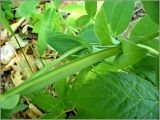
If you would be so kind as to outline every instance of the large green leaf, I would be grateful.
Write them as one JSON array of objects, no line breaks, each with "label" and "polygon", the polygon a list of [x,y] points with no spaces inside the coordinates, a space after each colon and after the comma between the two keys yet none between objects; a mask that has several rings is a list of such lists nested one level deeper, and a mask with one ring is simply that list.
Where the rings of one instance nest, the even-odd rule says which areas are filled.
[{"label": "large green leaf", "polygon": [[107,18],[107,21],[110,23],[112,30],[115,34],[119,34],[123,32],[127,27],[129,23],[131,20],[133,12],[135,1],[135,0],[126,1],[120,0],[116,1],[114,0],[110,1],[112,0],[106,0],[103,6],[103,7],[105,10]]},{"label": "large green leaf", "polygon": [[87,13],[90,17],[94,17],[96,13],[97,9],[97,0],[85,0],[85,8],[87,12]]},{"label": "large green leaf", "polygon": [[130,41],[126,40],[122,40],[122,50],[123,52],[117,56],[114,62],[114,65],[119,68],[124,68],[126,67],[134,64],[140,60],[144,57],[146,56],[147,52],[147,50],[138,46],[134,43]]},{"label": "large green leaf", "polygon": [[142,0],[143,5],[147,14],[151,17],[151,20],[152,18],[155,22],[156,23],[159,25],[159,1],[144,1]]},{"label": "large green leaf", "polygon": [[27,18],[31,17],[32,12],[35,11],[37,5],[39,4],[40,0],[23,0],[18,8],[17,7],[16,13],[16,17],[23,17]]},{"label": "large green leaf", "polygon": [[99,12],[96,18],[95,25],[95,30],[97,37],[102,45],[109,45],[113,44],[111,39],[109,31],[106,17],[104,9],[102,8]]},{"label": "large green leaf", "polygon": [[152,84],[141,77],[134,74],[128,73],[124,73],[114,72],[112,73],[107,73],[103,75],[98,74],[97,73],[95,78],[87,78],[89,82],[86,84],[80,87],[74,89],[73,95],[72,99],[74,103],[78,108],[78,113],[83,111],[83,116],[77,116],[80,118],[88,118],[113,119],[117,119],[115,118],[122,119],[132,119],[137,118],[141,119],[158,118],[158,92],[157,90]]}]

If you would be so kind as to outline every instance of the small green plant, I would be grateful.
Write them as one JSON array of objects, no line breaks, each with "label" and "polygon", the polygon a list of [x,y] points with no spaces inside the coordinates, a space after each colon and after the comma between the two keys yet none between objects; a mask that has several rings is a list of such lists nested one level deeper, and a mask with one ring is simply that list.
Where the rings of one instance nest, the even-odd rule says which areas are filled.
[{"label": "small green plant", "polygon": [[[100,2],[93,0],[85,0],[84,5],[80,5],[72,4],[71,7],[66,6],[66,12],[70,12],[71,16],[63,20],[62,13],[58,11],[61,1],[59,0],[53,0],[53,2],[46,4],[43,13],[38,13],[35,8],[39,4],[40,0],[30,1],[24,0],[17,10],[17,16],[21,17],[32,18],[33,26],[33,32],[38,33],[38,44],[39,54],[42,55],[45,51],[48,44],[61,54],[61,56],[52,62],[48,63],[42,70],[34,74],[20,85],[0,96],[1,108],[4,110],[13,110],[20,104],[19,99],[24,96],[26,96],[30,99],[32,103],[36,105],[44,111],[40,119],[47,119],[66,118],[67,111],[72,111],[75,115],[69,118],[96,118],[107,119],[128,118],[132,119],[136,118],[141,119],[158,119],[159,115],[159,92],[159,71],[158,66],[159,48],[158,44],[159,30],[158,24],[159,12],[159,1],[140,1],[145,11],[145,16],[138,21],[127,37],[126,38],[123,34],[131,21],[136,2],[135,0],[128,1],[118,0],[120,1],[105,0],[99,10],[98,7]],[[43,88],[52,84],[53,84],[56,93],[56,97],[49,94]],[[53,68],[56,64],[64,60],[67,59],[70,61],[54,69]],[[76,20],[72,19],[72,15],[79,12],[79,8],[83,8],[81,16],[75,16]],[[1,22],[5,24],[8,29],[10,29],[7,22],[4,17],[1,17]],[[73,81],[72,75],[78,72]],[[25,8],[29,7],[29,11]]]}]

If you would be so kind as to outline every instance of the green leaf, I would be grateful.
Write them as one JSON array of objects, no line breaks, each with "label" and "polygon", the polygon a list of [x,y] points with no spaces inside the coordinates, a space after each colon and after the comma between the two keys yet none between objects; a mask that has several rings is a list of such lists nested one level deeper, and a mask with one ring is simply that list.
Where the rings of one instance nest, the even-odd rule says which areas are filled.
[{"label": "green leaf", "polygon": [[[154,23],[152,19],[147,15],[148,16],[146,16],[139,21],[138,22],[135,26],[131,32],[130,36],[130,40],[134,41],[138,41],[146,36],[150,35],[157,32],[158,31],[158,27],[156,23]],[[158,51],[159,49],[158,40],[154,39],[150,41],[143,43],[148,46],[149,46]]]},{"label": "green leaf", "polygon": [[44,111],[47,112],[51,112],[55,114],[57,113],[55,112],[61,112],[63,110],[61,104],[60,105],[61,101],[60,99],[59,101],[59,99],[52,96],[48,94],[41,94],[32,99],[32,103],[35,105],[36,105]]},{"label": "green leaf", "polygon": [[120,2],[118,1],[115,2],[115,1],[108,0],[110,1],[105,1],[102,6],[103,7],[105,11],[105,16],[106,14],[108,25],[111,21],[112,16],[114,13],[114,9],[117,4],[117,2]]},{"label": "green leaf", "polygon": [[[96,73],[98,73],[102,75],[106,74],[106,72],[115,72],[119,70],[120,69],[115,68],[113,65],[106,62],[102,62],[94,66],[90,67],[88,67],[84,69],[81,71],[80,72],[77,77],[73,85],[75,87],[73,88],[78,88],[88,83],[93,80],[94,80],[97,75],[92,71],[96,71]],[[71,94],[70,96],[72,96]]]},{"label": "green leaf", "polygon": [[4,100],[2,95],[0,96],[0,100],[1,108],[4,109],[12,109],[13,108],[18,104],[20,96],[19,95],[20,94],[15,95],[11,97],[6,97]]},{"label": "green leaf", "polygon": [[3,13],[3,12],[0,8],[0,12],[2,12],[2,14],[0,14],[0,21],[6,28],[13,36],[14,34],[14,33],[9,24]]},{"label": "green leaf", "polygon": [[[136,118],[141,119],[154,119],[158,118],[158,92],[157,90],[152,84],[141,77],[135,75],[130,73],[119,73],[114,72],[112,73],[107,73],[104,75],[96,74],[97,76],[93,79],[88,78],[90,82],[89,82],[83,86],[74,89],[73,95],[72,99],[74,103],[78,108],[79,112],[84,111],[83,118],[88,118],[89,115],[89,117],[93,118],[106,119],[132,119]],[[80,114],[78,118],[81,118]],[[87,116],[84,116],[86,114]]]},{"label": "green leaf", "polygon": [[62,100],[63,99],[60,99],[57,97],[52,96],[47,93],[40,93],[33,97],[32,98],[31,100],[33,104],[37,106],[45,112],[46,113],[41,116],[40,115],[40,119],[49,118],[49,119],[54,118],[65,118],[65,111],[64,113],[65,106],[62,104],[64,104]]},{"label": "green leaf", "polygon": [[80,17],[76,20],[77,27],[78,25],[79,27],[82,26],[86,25],[90,20],[90,17],[88,15],[84,15]]},{"label": "green leaf", "polygon": [[47,38],[47,42],[48,44],[59,52],[61,53],[65,53],[67,51],[71,49],[82,45],[88,47],[88,44],[82,41],[80,38],[69,35],[67,35],[60,33],[47,32],[46,35],[48,36]]},{"label": "green leaf", "polygon": [[107,18],[107,20],[110,24],[113,32],[118,35],[119,34],[123,32],[127,27],[129,23],[131,20],[134,8],[135,2],[135,0],[125,1],[121,0],[117,1],[113,0],[114,1],[108,0],[106,0],[103,6],[103,7],[105,10]]},{"label": "green leaf", "polygon": [[62,0],[52,0],[54,3],[56,9],[58,9],[60,5],[62,2]]},{"label": "green leaf", "polygon": [[9,119],[10,117],[10,111],[12,110],[1,109],[1,118],[4,119]]},{"label": "green leaf", "polygon": [[[68,106],[67,102],[69,102],[65,99],[63,102],[63,97],[65,97],[64,95],[61,99],[61,97],[56,95],[56,97],[53,96],[44,91],[39,91],[39,92],[32,94],[30,94],[29,98],[31,99],[32,103],[42,110],[44,111],[44,115],[43,113],[40,117],[40,119],[45,119],[60,118],[64,119],[66,115],[65,112],[66,114],[65,110],[72,107]],[[50,89],[54,89],[55,88],[52,86],[50,86]],[[54,90],[52,91],[55,92]]]},{"label": "green leaf", "polygon": [[66,79],[62,79],[64,80],[57,81],[54,85],[54,89],[55,87],[56,94],[58,97],[62,97],[66,96],[67,92],[69,88],[69,84]]},{"label": "green leaf", "polygon": [[51,30],[53,30],[53,26],[54,28],[53,24],[53,20],[55,12],[55,9],[51,8],[48,8],[45,12],[41,21],[41,23],[38,36],[38,50],[41,56],[43,54],[47,46],[46,35],[45,36],[46,31]]},{"label": "green leaf", "polygon": [[20,103],[16,106],[16,107],[11,110],[11,115],[12,115],[27,108],[28,106],[28,105]]},{"label": "green leaf", "polygon": [[46,27],[41,25],[38,37],[38,51],[41,56],[44,52],[47,46],[46,38],[44,37],[46,37],[44,33],[45,33],[46,29],[44,28]]},{"label": "green leaf", "polygon": [[130,36],[132,40],[133,39],[134,40],[143,38],[144,37],[154,33],[158,31],[158,26],[153,22],[151,18],[147,15],[148,16],[143,17],[145,18],[140,19],[131,32]]},{"label": "green leaf", "polygon": [[85,8],[87,12],[87,13],[90,17],[94,17],[96,13],[97,9],[97,1],[95,0],[85,0]]},{"label": "green leaf", "polygon": [[[116,72],[120,69],[118,69],[111,64],[112,63],[107,62],[104,62],[100,63],[94,68],[98,73],[103,74],[104,74],[108,71],[112,72]],[[104,71],[105,71],[105,72],[104,73]]]},{"label": "green leaf", "polygon": [[[157,27],[156,23],[154,23],[152,19],[147,15],[148,16],[146,16],[139,21],[135,26],[131,32],[130,37],[131,40],[133,41],[137,41],[145,37],[146,36],[150,35],[158,31],[158,25]],[[145,43],[144,44],[148,45],[157,50],[158,50],[158,41],[153,39],[152,41],[149,41]]]},{"label": "green leaf", "polygon": [[1,7],[4,11],[4,13],[5,17],[9,20],[14,18],[14,15],[12,9],[12,1],[7,0],[9,1],[4,1],[1,3]]},{"label": "green leaf", "polygon": [[81,4],[70,4],[68,5],[67,5],[63,8],[65,12],[70,13],[70,14],[67,18],[66,20],[67,24],[73,27],[76,27],[76,22],[75,24],[76,18],[77,20],[80,16],[85,15],[87,14],[85,10],[83,5]]},{"label": "green leaf", "polygon": [[10,10],[11,12],[12,1],[8,0],[9,1],[5,1],[3,0],[1,4],[1,7],[6,10]]},{"label": "green leaf", "polygon": [[50,113],[46,113],[42,115],[39,119],[65,119],[66,115],[66,114],[67,113],[63,112],[59,114]]},{"label": "green leaf", "polygon": [[115,66],[119,68],[124,68],[126,67],[134,64],[140,60],[144,57],[145,57],[148,51],[145,49],[138,46],[134,43],[130,41],[126,40],[122,40],[122,53],[120,54],[115,58],[114,65]]},{"label": "green leaf", "polygon": [[108,28],[107,19],[106,18],[104,9],[102,8],[99,12],[96,18],[95,25],[95,30],[97,37],[102,45],[112,45],[113,43],[112,42]]},{"label": "green leaf", "polygon": [[27,108],[28,106],[24,104],[20,103],[18,105],[12,109],[8,110],[6,109],[2,109],[1,113],[2,117],[1,115],[2,119],[7,119],[11,118],[12,115],[19,112],[20,111],[21,111]]},{"label": "green leaf", "polygon": [[156,70],[156,66],[157,66],[156,62],[158,61],[158,58],[155,58],[153,57],[148,56],[144,58],[143,59],[133,66],[133,72],[143,77],[147,80],[151,82],[152,84],[158,87],[157,81],[156,80],[156,76],[158,73]]},{"label": "green leaf", "polygon": [[[90,72],[92,68],[93,67],[88,67],[86,68],[82,70],[81,70],[76,79],[74,82],[73,87],[77,88],[84,85],[85,84],[89,82],[88,79],[85,78],[94,78],[95,76],[95,75],[91,73],[93,72]],[[69,97],[71,96],[73,95],[69,95]],[[72,93],[71,92],[71,94],[72,94]]]},{"label": "green leaf", "polygon": [[158,26],[159,24],[159,1],[144,1],[142,0],[143,5],[146,12],[151,18],[153,21],[154,19],[154,21]]},{"label": "green leaf", "polygon": [[21,5],[17,8],[16,13],[16,17],[23,17],[27,18],[31,17],[32,12],[35,11],[37,5],[39,4],[40,0],[24,0],[19,4]]},{"label": "green leaf", "polygon": [[41,22],[42,21],[39,21],[35,23],[33,27],[32,33],[39,33],[40,32]]},{"label": "green leaf", "polygon": [[79,37],[83,39],[88,43],[99,43],[98,38],[97,40],[96,34],[94,28],[94,26],[92,25],[90,25],[88,26],[81,30],[83,31],[80,31],[79,36]]}]

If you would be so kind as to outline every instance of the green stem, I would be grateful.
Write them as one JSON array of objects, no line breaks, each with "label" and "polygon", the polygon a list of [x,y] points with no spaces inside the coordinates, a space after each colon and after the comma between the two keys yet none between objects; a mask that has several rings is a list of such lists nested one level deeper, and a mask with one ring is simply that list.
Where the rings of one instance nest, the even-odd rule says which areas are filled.
[{"label": "green stem", "polygon": [[24,51],[23,51],[21,46],[16,36],[15,37],[15,33],[14,36],[18,45],[19,46],[22,53],[30,69],[32,74],[34,73],[30,65],[28,60],[27,59],[27,58],[24,53]]},{"label": "green stem", "polygon": [[28,79],[32,79],[38,76],[47,72],[55,65],[69,56],[76,52],[80,51],[80,50],[84,49],[84,46],[79,46],[74,48],[73,48],[62,55],[57,59],[51,62],[45,66],[42,70],[38,71],[35,75],[31,76],[32,77]]},{"label": "green stem", "polygon": [[152,48],[151,47],[139,44],[138,45],[138,46],[147,50],[148,50],[149,53],[154,56],[157,57],[159,56],[159,52]]},{"label": "green stem", "polygon": [[52,70],[47,73],[41,75],[32,79],[33,80],[27,80],[20,85],[14,88],[6,94],[5,94],[2,96],[4,100],[5,99],[13,95],[20,94],[22,95],[35,90],[40,89],[61,79],[65,78],[70,75],[76,72],[78,72],[83,69],[104,59],[108,57],[110,57],[119,53],[120,53],[122,47],[118,46],[110,49],[109,49],[98,52],[92,54],[74,61],[66,64],[56,69]]},{"label": "green stem", "polygon": [[137,41],[134,42],[140,44],[150,40],[154,38],[159,36],[159,32],[155,32],[157,33],[154,33],[141,39]]},{"label": "green stem", "polygon": [[[66,64],[60,67],[43,74],[37,76],[31,80],[27,80],[20,85],[12,89],[12,90],[5,94],[1,96],[1,99],[4,100],[7,98],[17,94],[19,94],[23,95],[29,92],[37,90],[42,88],[57,81],[67,77],[72,74],[80,71],[85,68],[94,64],[105,59],[106,58],[113,56],[120,53],[122,50],[121,51],[121,46],[119,46],[105,50],[100,51],[89,55],[79,59]],[[137,43],[145,42],[152,39],[153,38],[147,37],[147,39],[143,40],[143,39],[138,42]],[[153,37],[157,37],[157,34],[153,36]]]}]

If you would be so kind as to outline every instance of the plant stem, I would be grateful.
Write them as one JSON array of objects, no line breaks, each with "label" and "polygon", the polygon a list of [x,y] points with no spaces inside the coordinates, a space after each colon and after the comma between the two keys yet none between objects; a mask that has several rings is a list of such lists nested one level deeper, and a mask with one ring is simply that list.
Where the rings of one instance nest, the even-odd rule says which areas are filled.
[{"label": "plant stem", "polygon": [[42,70],[38,71],[35,75],[31,76],[32,77],[28,79],[32,79],[36,77],[49,71],[50,69],[51,68],[58,63],[66,58],[74,53],[79,51],[85,48],[83,47],[85,46],[80,46],[73,48],[62,55],[57,59],[47,64]]},{"label": "plant stem", "polygon": [[27,59],[27,58],[24,53],[24,51],[23,51],[21,46],[16,36],[14,35],[16,34],[13,34],[15,38],[18,45],[19,46],[22,53],[30,69],[32,74],[34,73],[30,65],[28,60]]},{"label": "plant stem", "polygon": [[47,73],[41,75],[32,79],[33,80],[27,80],[20,85],[14,88],[10,91],[2,96],[3,100],[4,99],[13,95],[19,94],[23,95],[29,92],[34,91],[38,89],[40,89],[44,87],[68,76],[85,68],[102,60],[108,57],[110,57],[119,53],[120,53],[121,49],[121,47],[119,46],[109,49],[105,50],[103,50],[99,52],[94,53],[87,56],[74,61],[66,64],[56,69],[52,70]]},{"label": "plant stem", "polygon": [[140,44],[150,40],[154,38],[159,36],[159,32],[155,32],[157,33],[154,33],[143,38],[139,40],[135,41],[135,43]]},{"label": "plant stem", "polygon": [[[67,77],[68,76],[76,72],[78,72],[85,68],[94,64],[105,59],[106,58],[113,56],[120,53],[122,51],[121,46],[119,46],[105,50],[100,51],[89,55],[79,59],[66,64],[60,67],[55,69],[48,72],[35,77],[31,80],[27,80],[20,85],[12,89],[12,90],[5,94],[1,96],[1,99],[4,100],[14,95],[19,94],[23,95],[32,91],[34,91],[42,88],[57,81]],[[145,37],[145,39],[140,40],[137,42],[135,43],[140,43],[148,41],[152,39],[153,38],[158,36],[158,34],[153,34],[155,35],[151,35],[152,37]]]},{"label": "plant stem", "polygon": [[138,46],[147,50],[148,50],[149,53],[154,56],[157,57],[159,56],[159,52],[152,48],[151,47],[139,44],[138,45]]}]

